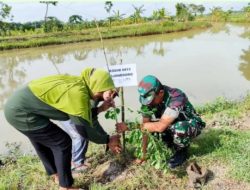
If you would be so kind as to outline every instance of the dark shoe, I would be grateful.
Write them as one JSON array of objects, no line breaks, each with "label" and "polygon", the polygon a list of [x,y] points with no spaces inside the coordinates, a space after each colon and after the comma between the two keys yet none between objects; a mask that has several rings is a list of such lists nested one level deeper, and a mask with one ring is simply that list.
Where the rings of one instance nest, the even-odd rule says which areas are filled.
[{"label": "dark shoe", "polygon": [[187,160],[188,156],[188,148],[186,147],[184,148],[183,148],[179,150],[178,149],[175,153],[170,159],[168,163],[169,168],[172,169],[176,168],[176,167],[181,165]]}]

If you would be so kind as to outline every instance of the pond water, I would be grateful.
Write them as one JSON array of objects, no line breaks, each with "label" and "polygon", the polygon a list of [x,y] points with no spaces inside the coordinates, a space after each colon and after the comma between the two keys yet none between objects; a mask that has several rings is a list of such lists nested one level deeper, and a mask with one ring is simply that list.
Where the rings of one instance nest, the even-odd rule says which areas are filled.
[{"label": "pond water", "polygon": [[[122,61],[123,64],[136,64],[137,70],[138,82],[144,75],[151,74],[156,76],[166,85],[182,89],[188,96],[191,101],[194,105],[200,105],[215,100],[218,96],[223,96],[230,99],[239,99],[245,96],[250,89],[250,41],[249,39],[250,25],[235,25],[231,24],[223,25],[219,24],[205,30],[195,30],[168,34],[149,36],[108,40],[104,41],[107,56],[109,64],[118,64]],[[82,69],[89,66],[106,68],[101,42],[83,42],[85,43],[70,44],[55,46],[6,51],[0,53],[0,121],[1,125],[0,142],[0,153],[6,152],[5,142],[22,142],[22,149],[26,151],[30,150],[30,144],[25,137],[10,126],[5,119],[2,110],[8,96],[18,87],[33,79],[49,75],[59,74],[66,74],[79,75]],[[139,107],[138,98],[136,87],[125,87],[125,102],[126,106],[136,111]],[[113,131],[114,125],[111,121],[106,121],[102,115],[100,119],[105,129],[110,132]]]}]

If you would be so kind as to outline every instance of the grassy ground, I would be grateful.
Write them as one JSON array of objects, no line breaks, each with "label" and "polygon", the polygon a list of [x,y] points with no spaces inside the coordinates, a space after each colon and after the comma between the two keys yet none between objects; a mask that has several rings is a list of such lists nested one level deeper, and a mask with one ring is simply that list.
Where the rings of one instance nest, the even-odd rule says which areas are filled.
[{"label": "grassy ground", "polygon": [[[86,29],[81,31],[63,32],[50,33],[42,34],[38,34],[18,36],[4,37],[0,37],[0,51],[3,50],[23,48],[44,46],[49,45],[58,44],[62,44],[78,42],[91,41],[99,41],[100,39],[97,29]],[[110,28],[99,28],[102,35],[103,39],[117,38],[122,37],[128,37],[148,35],[167,33],[173,32],[184,31],[189,30],[193,28],[206,28],[211,25],[206,22],[190,22],[186,23],[174,22],[163,22],[156,22],[140,24],[123,26],[118,26]]]},{"label": "grassy ground", "polygon": [[[190,158],[184,166],[172,171],[163,172],[154,168],[147,163],[140,165],[133,164],[132,147],[128,147],[126,156],[114,156],[110,154],[105,154],[102,146],[91,144],[88,153],[88,161],[92,166],[85,172],[76,177],[76,185],[80,186],[84,189],[102,190],[109,189],[187,189],[188,177],[186,171],[186,167],[190,162],[195,161],[201,166],[207,168],[211,171],[208,182],[201,188],[210,190],[219,189],[250,189],[250,145],[250,95],[241,101],[235,102],[228,101],[222,98],[217,99],[216,101],[197,108],[207,122],[207,126],[201,135],[194,140],[190,149]],[[11,151],[8,157],[1,158],[3,163],[0,169],[0,189],[34,189],[32,190],[58,189],[58,186],[54,184],[52,180],[47,177],[40,161],[36,156],[22,155],[15,144],[9,147]]]}]

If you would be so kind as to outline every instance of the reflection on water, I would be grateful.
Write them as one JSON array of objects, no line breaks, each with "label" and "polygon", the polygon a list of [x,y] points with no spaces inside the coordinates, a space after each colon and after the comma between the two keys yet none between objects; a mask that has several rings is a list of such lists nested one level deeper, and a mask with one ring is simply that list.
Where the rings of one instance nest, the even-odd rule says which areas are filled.
[{"label": "reflection on water", "polygon": [[160,43],[155,43],[154,45],[153,54],[163,56],[165,55],[165,51],[163,46],[163,42],[158,42]]},{"label": "reflection on water", "polygon": [[73,55],[76,60],[81,61],[86,59],[88,55],[88,51],[86,50],[75,50],[77,51],[73,52]]},{"label": "reflection on water", "polygon": [[214,23],[213,26],[209,31],[213,34],[217,34],[223,32],[227,33],[225,34],[230,34],[230,28],[228,24],[224,23]]},{"label": "reflection on water", "polygon": [[242,73],[245,78],[249,81],[250,81],[250,46],[248,50],[241,50],[243,51],[243,55],[240,56],[240,57],[243,62],[239,65],[239,69]]},{"label": "reflection on water", "polygon": [[26,75],[25,69],[20,66],[19,63],[19,58],[15,56],[13,57],[6,57],[0,58],[0,85],[1,89],[0,94],[0,110],[3,106],[3,103],[5,99],[11,95],[13,91],[13,89],[15,89],[23,83]]},{"label": "reflection on water", "polygon": [[[242,50],[243,54],[240,57],[242,61],[240,65],[239,64],[239,69],[242,73],[243,76],[249,81],[250,81],[250,47],[249,45],[248,50],[244,50],[244,49]],[[244,28],[244,31],[241,36],[242,37],[250,40],[250,26],[248,26]]]},{"label": "reflection on water", "polygon": [[[250,88],[250,56],[249,25],[217,25],[212,28],[205,30],[197,30],[167,34],[132,38],[127,38],[104,41],[105,50],[109,64],[120,64],[121,62],[125,64],[135,63],[137,66],[137,75],[139,80],[145,75],[149,74],[156,75],[164,84],[182,89],[194,104],[201,104],[213,100],[219,96],[236,99],[245,94]],[[16,133],[14,129],[9,126],[6,121],[1,110],[6,100],[15,89],[33,79],[41,77],[60,73],[65,74],[79,75],[82,69],[89,66],[105,68],[105,62],[104,53],[100,42],[87,42],[73,44],[8,51],[0,53],[0,122],[3,128],[2,133],[0,133],[0,153],[3,149],[3,141],[24,141],[22,135]],[[127,107],[137,110],[139,106],[136,87],[125,88],[125,103]],[[105,126],[115,126],[108,121],[100,120]]]}]

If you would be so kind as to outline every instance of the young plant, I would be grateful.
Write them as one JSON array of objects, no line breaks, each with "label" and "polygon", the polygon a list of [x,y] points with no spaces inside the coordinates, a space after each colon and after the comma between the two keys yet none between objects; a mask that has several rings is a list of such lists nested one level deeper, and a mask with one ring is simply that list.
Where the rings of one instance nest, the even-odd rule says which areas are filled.
[{"label": "young plant", "polygon": [[118,108],[111,108],[113,109],[109,109],[105,114],[105,118],[107,119],[111,119],[116,121],[117,124],[118,120],[118,116],[120,113],[120,109]]},{"label": "young plant", "polygon": [[[131,144],[135,149],[134,153],[135,157],[140,158],[142,158],[144,155],[142,147],[143,137],[144,136],[146,135],[148,137],[147,150],[146,158],[149,163],[157,169],[161,169],[167,172],[166,161],[169,159],[171,152],[167,147],[165,143],[162,141],[161,134],[159,133],[152,134],[152,133],[141,131],[139,122],[135,120],[134,122],[126,122],[130,130],[130,132],[128,136],[127,137],[127,142]],[[155,109],[150,109],[146,106],[142,106],[138,113],[152,118],[152,117],[157,110]]]},{"label": "young plant", "polygon": [[157,110],[156,108],[149,109],[148,107],[143,105],[139,111],[137,111],[139,115],[140,114],[148,117],[152,117]]},{"label": "young plant", "polygon": [[143,157],[142,144],[143,135],[147,135],[148,137],[147,151],[146,160],[153,166],[157,169],[163,169],[161,170],[167,171],[167,160],[170,158],[171,152],[167,147],[163,141],[161,139],[161,135],[159,134],[152,134],[147,132],[143,132],[139,129],[138,128],[133,130],[127,136],[127,142],[133,146],[134,148],[135,146],[134,156],[137,158],[141,158]]}]

